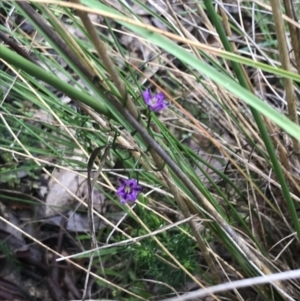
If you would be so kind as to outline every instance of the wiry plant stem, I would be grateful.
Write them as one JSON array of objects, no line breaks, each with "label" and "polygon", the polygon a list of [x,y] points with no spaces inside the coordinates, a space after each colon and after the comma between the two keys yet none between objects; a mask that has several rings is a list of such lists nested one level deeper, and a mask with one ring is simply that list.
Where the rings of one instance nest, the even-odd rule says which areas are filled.
[{"label": "wiry plant stem", "polygon": [[[271,4],[274,17],[275,28],[278,42],[279,55],[282,67],[284,69],[291,72],[290,60],[286,38],[285,28],[283,20],[281,8],[281,4],[279,0],[271,0]],[[299,125],[298,117],[297,112],[297,106],[294,89],[293,82],[291,79],[285,78],[284,83],[286,94],[286,98],[288,106],[288,115],[291,120],[298,125]],[[293,149],[298,159],[296,167],[299,169],[300,154],[300,141],[292,137],[293,141]]]},{"label": "wiry plant stem", "polygon": [[[300,28],[295,26],[295,25],[290,22],[288,22],[288,24],[291,36],[291,41],[295,58],[297,71],[299,75],[300,73]],[[287,16],[294,20],[294,21],[298,23],[298,20],[296,10],[294,6],[295,2],[291,0],[283,0],[284,5]]]}]

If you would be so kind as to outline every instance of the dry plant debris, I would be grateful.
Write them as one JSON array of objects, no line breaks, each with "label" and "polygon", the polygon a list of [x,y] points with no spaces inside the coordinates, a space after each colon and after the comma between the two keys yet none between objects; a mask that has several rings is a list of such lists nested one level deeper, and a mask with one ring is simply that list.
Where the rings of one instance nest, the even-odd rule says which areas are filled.
[{"label": "dry plant debris", "polygon": [[[85,280],[89,259],[88,255],[72,260],[86,270],[81,270],[68,262],[57,262],[58,254],[66,256],[85,251],[90,247],[89,222],[86,208],[88,192],[86,161],[86,151],[91,152],[104,136],[113,141],[113,130],[104,134],[104,126],[89,117],[84,107],[54,88],[39,81],[39,83],[51,91],[62,105],[62,113],[53,103],[53,111],[45,106],[37,105],[38,100],[32,101],[33,94],[28,94],[21,105],[14,91],[3,96],[3,103],[13,110],[11,115],[19,116],[27,127],[9,123],[10,127],[17,132],[42,165],[35,169],[24,168],[33,165],[33,159],[22,155],[14,149],[0,155],[0,194],[1,215],[0,232],[0,294],[0,300],[67,300],[80,299],[84,290],[89,297],[128,300],[137,300],[135,296],[139,294],[141,300],[160,300],[170,293],[183,293],[211,283],[203,275],[207,265],[187,226],[180,231],[175,227],[157,236],[178,256],[188,272],[196,270],[195,263],[199,264],[203,273],[196,272],[189,278],[148,237],[143,245],[134,241],[125,246],[103,249],[101,255],[95,253],[95,262],[87,286]],[[219,207],[226,212],[228,221],[236,221],[234,215],[237,211],[241,219],[236,229],[256,252],[253,236],[268,253],[262,260],[270,269],[283,271],[299,267],[299,244],[291,229],[289,212],[276,177],[265,157],[265,147],[248,106],[239,99],[158,47],[137,36],[113,20],[108,20],[95,14],[88,15],[109,46],[109,54],[125,78],[131,69],[136,71],[128,81],[134,86],[141,85],[160,100],[161,90],[172,96],[179,106],[169,103],[170,109],[155,113],[155,118],[165,126],[184,146],[198,154],[202,161],[183,158],[194,167],[195,176],[201,179]],[[175,205],[168,189],[157,184],[141,183],[147,203],[139,201],[131,205],[132,212],[120,206],[118,197],[115,191],[118,187],[118,178],[129,165],[126,161],[113,156],[105,162],[103,169],[110,180],[101,178],[92,191],[94,222],[99,247],[147,233],[142,223],[146,224],[150,233],[166,225],[182,221],[184,217]],[[195,1],[127,1],[127,10],[122,1],[108,0],[103,2],[132,19],[131,10],[142,22],[162,30],[176,32],[181,36],[220,49],[222,44],[208,17],[199,13],[202,3]],[[270,45],[267,35],[275,36],[270,12],[235,1],[217,2],[216,8],[223,18],[224,29],[230,23],[233,30],[229,39],[240,55],[277,67],[278,50]],[[10,15],[3,9],[0,14],[1,25],[12,33],[16,28],[34,45],[27,53],[36,64],[58,76],[62,82],[67,82],[80,91],[82,87],[95,95],[79,76],[70,72],[68,65],[34,28],[30,22],[14,12]],[[300,203],[300,171],[296,155],[292,153],[292,139],[276,125],[265,120],[284,169],[293,199]],[[246,72],[256,95],[282,112],[288,112],[282,80],[273,74],[247,66]],[[244,277],[243,270],[222,243],[206,232],[212,220],[198,216],[195,220],[199,233],[206,235],[209,253],[219,263],[217,272],[223,281],[233,280]],[[57,7],[53,9],[68,32],[82,43],[87,52],[98,57],[84,30],[78,27],[70,17]],[[263,300],[264,290],[260,295],[252,287],[217,297],[207,297],[201,301],[219,300],[223,297],[232,300]],[[211,53],[197,52],[191,45],[181,45],[210,64],[217,63],[216,68],[222,68],[234,77],[231,64]],[[285,283],[286,292],[296,301],[300,298],[300,282],[296,280]],[[140,153],[135,137],[119,126],[120,137]],[[202,131],[187,118],[186,111],[201,123]],[[3,140],[13,140],[10,131],[3,125]],[[60,157],[50,155],[48,140],[55,150],[62,150]],[[28,133],[36,128],[42,129],[37,135],[43,140],[34,139]],[[160,171],[150,171],[150,179],[161,179]],[[9,76],[14,74],[0,61],[0,69]],[[127,53],[123,54],[114,45],[115,37]],[[134,167],[141,173],[147,173],[142,162]],[[153,108],[152,98],[144,93],[148,107]],[[35,51],[51,58],[46,64]],[[251,233],[243,232],[242,222],[250,226]],[[10,91],[5,83],[0,83],[0,89],[6,93]],[[1,116],[11,117],[8,110],[0,110]],[[225,175],[237,189],[229,185],[221,174]],[[14,39],[21,49],[29,49]],[[146,119],[148,113],[142,110],[142,118]],[[299,98],[299,89],[295,84],[295,93]],[[109,287],[104,280],[114,284],[114,288]],[[104,117],[100,121],[105,124],[109,121]],[[131,289],[132,296],[123,292]],[[63,125],[57,121],[56,116],[63,121]],[[224,203],[224,194],[230,202]],[[154,121],[149,126],[155,130]],[[169,285],[165,278],[172,278]],[[25,231],[26,236],[15,228]],[[261,19],[268,18],[269,24]],[[75,123],[74,118],[82,119]],[[47,247],[58,253],[50,252]],[[144,279],[137,279],[136,274]],[[27,136],[22,138],[23,131]]]}]

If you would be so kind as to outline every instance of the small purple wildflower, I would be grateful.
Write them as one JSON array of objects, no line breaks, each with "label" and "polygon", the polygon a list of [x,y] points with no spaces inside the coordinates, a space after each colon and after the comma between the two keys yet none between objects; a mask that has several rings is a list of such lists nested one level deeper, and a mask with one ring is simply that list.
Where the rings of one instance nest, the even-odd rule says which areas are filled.
[{"label": "small purple wildflower", "polygon": [[144,99],[144,101],[150,110],[156,112],[160,111],[168,107],[169,105],[169,103],[165,101],[165,96],[163,92],[160,92],[154,95],[152,95],[150,89],[146,89],[142,94]]},{"label": "small purple wildflower", "polygon": [[138,183],[136,179],[127,179],[129,180],[119,178],[120,185],[118,189],[117,188],[117,193],[121,200],[121,204],[123,205],[127,203],[128,201],[132,202],[136,201],[138,195],[142,190],[142,188]]}]

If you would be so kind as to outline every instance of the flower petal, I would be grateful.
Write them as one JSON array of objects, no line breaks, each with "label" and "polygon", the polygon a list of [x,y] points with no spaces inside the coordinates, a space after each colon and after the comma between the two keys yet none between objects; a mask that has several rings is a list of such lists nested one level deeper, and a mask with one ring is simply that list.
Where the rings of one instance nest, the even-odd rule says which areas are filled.
[{"label": "flower petal", "polygon": [[148,105],[150,102],[152,97],[151,94],[149,87],[148,89],[147,89],[142,93],[144,100],[144,102]]},{"label": "flower petal", "polygon": [[126,199],[127,195],[124,191],[123,192],[117,193],[120,198],[122,198]]},{"label": "flower petal", "polygon": [[156,112],[158,112],[168,107],[167,103],[163,102],[165,103],[160,103],[154,106],[153,106],[152,110]]},{"label": "flower petal", "polygon": [[122,197],[120,201],[122,205],[126,204],[127,202],[127,200],[123,198]]},{"label": "flower petal", "polygon": [[136,201],[137,197],[137,192],[131,192],[133,193],[129,194],[127,200],[132,202]]},{"label": "flower petal", "polygon": [[119,178],[119,181],[121,185],[125,186],[127,181],[129,181],[127,179]]},{"label": "flower petal", "polygon": [[132,202],[136,201],[138,194],[142,191],[142,187],[139,185],[137,180],[135,179],[129,179],[123,180],[125,179],[119,179],[121,185],[118,187],[117,192],[117,193],[120,198],[121,205],[122,204],[124,204],[128,202],[128,201]]},{"label": "flower petal", "polygon": [[[163,92],[159,92],[153,96],[152,97],[151,92],[149,88],[142,93],[143,95],[144,100],[146,104],[151,111],[158,112],[168,107],[169,105],[169,103],[165,101],[165,95]],[[155,98],[155,102],[154,100]]]},{"label": "flower petal", "polygon": [[160,92],[156,94],[158,95],[154,96],[157,98],[157,102],[163,102],[165,98],[165,96],[163,92]]},{"label": "flower petal", "polygon": [[125,188],[125,185],[122,184],[122,185],[118,187],[117,192],[118,193],[123,193]]},{"label": "flower petal", "polygon": [[127,181],[126,185],[131,187],[134,188],[137,184],[138,186],[137,181],[136,179],[131,179],[127,180]]}]

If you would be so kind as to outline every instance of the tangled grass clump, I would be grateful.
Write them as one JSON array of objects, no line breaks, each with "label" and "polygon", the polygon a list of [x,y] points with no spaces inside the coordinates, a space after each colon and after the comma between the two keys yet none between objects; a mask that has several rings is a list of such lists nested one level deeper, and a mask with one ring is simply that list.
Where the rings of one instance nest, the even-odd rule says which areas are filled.
[{"label": "tangled grass clump", "polygon": [[[273,274],[300,269],[299,251],[300,150],[299,101],[300,63],[299,24],[293,11],[300,11],[300,5],[284,0],[285,12],[277,0],[270,0],[271,5],[250,1],[239,3],[193,1],[188,5],[183,1],[132,1],[131,8],[122,1],[113,0],[105,1],[73,0],[47,3],[16,1],[0,2],[0,68],[0,140],[0,204],[5,213],[1,219],[1,230],[8,235],[5,225],[11,226],[12,219],[25,244],[33,241],[53,256],[52,261],[38,263],[29,259],[31,266],[42,264],[54,270],[46,275],[56,289],[49,294],[75,299],[138,300],[176,300],[193,290],[200,294],[202,289],[227,282],[266,275],[265,282],[246,289],[224,290],[209,294],[212,300],[300,300],[300,279],[291,279],[269,283],[267,279]],[[46,208],[52,208],[57,216],[48,216]],[[62,191],[51,201],[55,189]],[[75,272],[71,276],[67,274],[73,268]],[[57,226],[61,231],[50,232]]]}]

